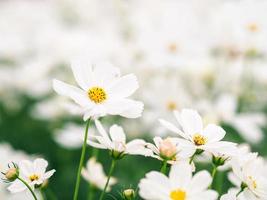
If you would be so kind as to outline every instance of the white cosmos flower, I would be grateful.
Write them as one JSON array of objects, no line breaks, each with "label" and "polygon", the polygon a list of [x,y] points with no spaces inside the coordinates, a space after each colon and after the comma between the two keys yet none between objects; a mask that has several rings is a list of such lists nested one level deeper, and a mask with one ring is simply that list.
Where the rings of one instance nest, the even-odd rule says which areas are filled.
[{"label": "white cosmos flower", "polygon": [[[102,190],[104,189],[107,179],[107,177],[104,172],[103,167],[100,163],[96,161],[95,157],[93,157],[89,159],[86,165],[86,168],[83,168],[81,173],[84,179],[94,186]],[[115,178],[111,177],[109,183],[108,191],[110,191],[112,185],[113,185],[117,182]]]},{"label": "white cosmos flower", "polygon": [[146,200],[213,200],[217,199],[217,192],[207,189],[211,183],[212,179],[210,175],[207,171],[201,171],[192,176],[192,166],[185,162],[181,162],[183,163],[178,163],[173,165],[171,169],[168,177],[163,174],[159,172],[153,171],[148,173],[145,178],[141,180],[139,185],[140,191],[139,193],[142,198]]},{"label": "white cosmos flower", "polygon": [[[33,189],[37,186],[42,184],[43,183],[48,179],[55,173],[54,169],[47,172],[46,171],[47,165],[48,167],[48,163],[45,159],[37,158],[32,162],[28,160],[23,160],[18,164],[19,170],[19,174],[20,178],[21,178],[29,184],[29,186]],[[12,193],[23,192],[21,191],[27,190],[27,188],[21,181],[17,179],[8,187],[8,190]]]},{"label": "white cosmos flower", "polygon": [[250,158],[245,161],[240,162],[240,160],[233,160],[231,161],[233,170],[233,173],[231,179],[234,180],[234,184],[238,186],[236,187],[241,187],[242,184],[245,188],[242,193],[245,199],[252,200],[267,199],[267,179],[265,175],[266,173],[265,169],[266,170],[263,159],[252,154],[250,154]]},{"label": "white cosmos flower", "polygon": [[144,140],[140,139],[135,139],[130,142],[126,143],[126,136],[122,127],[115,125],[111,126],[109,130],[109,133],[107,133],[101,123],[97,120],[95,122],[97,130],[99,131],[100,135],[98,136],[89,136],[90,139],[88,139],[87,143],[95,148],[106,149],[110,150],[112,153],[112,155],[120,157],[126,154],[141,155],[143,155],[148,156],[152,154],[151,150],[148,149],[144,146],[146,146],[146,142]]},{"label": "white cosmos flower", "polygon": [[53,80],[53,88],[58,94],[66,96],[72,99],[79,105],[83,108],[84,112],[84,121],[91,117],[95,117],[108,115],[120,115],[129,118],[135,118],[140,117],[143,110],[143,104],[144,103],[127,98],[131,95],[136,91],[139,86],[135,75],[131,74],[120,77],[120,72],[118,68],[114,67],[108,63],[100,63],[95,66],[90,65],[83,63],[72,63],[72,69],[75,79],[79,86],[79,88],[68,84],[58,80]]},{"label": "white cosmos flower", "polygon": [[156,137],[152,140],[154,140],[155,145],[151,143],[148,143],[146,147],[152,150],[154,154],[151,156],[161,160],[167,160],[172,164],[176,162],[177,161],[179,161],[187,159],[193,155],[194,153],[193,149],[191,148],[187,148],[188,146],[183,145],[183,146],[178,143],[180,142],[176,139],[178,138],[173,138],[169,137],[165,139],[163,139],[160,137]]},{"label": "white cosmos flower", "polygon": [[182,131],[171,123],[164,120],[160,119],[160,123],[167,128],[172,131],[176,133],[183,138],[179,140],[180,143],[184,143],[184,145],[188,145],[195,150],[199,149],[204,150],[213,154],[228,154],[230,149],[236,144],[224,141],[221,141],[226,133],[221,127],[214,124],[209,124],[203,129],[203,124],[201,116],[199,115],[197,111],[189,109],[184,109],[180,112],[174,110],[174,115],[181,126],[183,131]]}]

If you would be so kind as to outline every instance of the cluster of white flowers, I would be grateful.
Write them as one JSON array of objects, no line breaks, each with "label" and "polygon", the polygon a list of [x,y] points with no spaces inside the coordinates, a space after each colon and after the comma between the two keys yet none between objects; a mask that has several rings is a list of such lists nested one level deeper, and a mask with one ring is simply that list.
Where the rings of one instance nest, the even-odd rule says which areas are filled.
[{"label": "cluster of white flowers", "polygon": [[[89,193],[92,199],[95,188],[102,191],[100,200],[106,198],[105,193],[111,191],[113,185],[120,183],[120,179],[112,175],[118,161],[130,155],[145,156],[145,159],[156,159],[160,164],[139,181],[137,193],[131,188],[121,193],[123,200],[134,200],[138,195],[147,200],[267,200],[267,164],[264,158],[250,151],[248,146],[263,145],[265,137],[263,128],[267,121],[266,112],[267,92],[267,37],[267,1],[263,1],[191,0],[184,1],[164,0],[127,0],[102,1],[96,0],[55,0],[37,1],[19,0],[9,1],[0,1],[0,104],[7,113],[11,110],[14,115],[24,106],[24,97],[35,102],[27,106],[31,117],[45,122],[62,124],[58,126],[51,126],[53,138],[61,147],[71,149],[82,149],[73,199],[77,200],[82,176],[90,185]],[[10,183],[7,188],[0,186],[0,199],[20,199],[39,198],[50,177],[54,174],[55,170],[46,171],[49,163],[38,156],[30,157],[14,150],[8,146],[0,144],[0,164],[1,178]],[[85,167],[86,149],[103,149],[108,151],[112,160],[110,169],[107,175],[97,154],[89,158]],[[222,186],[216,185],[218,171],[228,178],[227,193],[222,195]],[[69,116],[82,120],[64,124],[64,120]],[[245,143],[245,147],[230,141],[234,137]],[[85,132],[81,123],[86,122]],[[11,192],[19,196],[10,195],[7,190]]]}]

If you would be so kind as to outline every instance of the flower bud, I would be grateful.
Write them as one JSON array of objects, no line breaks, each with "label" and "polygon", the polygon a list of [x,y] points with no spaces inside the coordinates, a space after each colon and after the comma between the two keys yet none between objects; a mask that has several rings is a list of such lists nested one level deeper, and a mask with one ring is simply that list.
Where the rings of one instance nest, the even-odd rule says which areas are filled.
[{"label": "flower bud", "polygon": [[172,158],[176,155],[177,151],[177,148],[175,144],[174,144],[170,138],[165,138],[167,139],[162,140],[160,144],[159,145],[159,149],[161,157],[168,160],[174,159]]},{"label": "flower bud", "polygon": [[215,157],[217,156],[213,156],[212,159],[212,163],[216,166],[218,167],[224,165],[225,161],[229,158],[227,157],[221,156]]},{"label": "flower bud", "polygon": [[132,189],[127,189],[123,191],[123,196],[124,200],[133,200],[135,197],[135,191]]},{"label": "flower bud", "polygon": [[5,177],[7,180],[12,182],[13,181],[17,179],[19,175],[19,173],[18,168],[14,167],[10,168],[9,169],[5,174]]}]

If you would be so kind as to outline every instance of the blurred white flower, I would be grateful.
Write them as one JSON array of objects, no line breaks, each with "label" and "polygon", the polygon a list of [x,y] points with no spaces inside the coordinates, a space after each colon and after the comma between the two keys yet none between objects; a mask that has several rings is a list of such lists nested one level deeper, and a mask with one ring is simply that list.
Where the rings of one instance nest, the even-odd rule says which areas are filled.
[{"label": "blurred white flower", "polygon": [[[110,150],[113,157],[120,158],[127,154],[139,155],[150,156],[152,153],[152,151],[146,148],[146,143],[144,140],[140,139],[135,139],[130,142],[126,143],[126,136],[122,127],[115,125],[111,126],[109,130],[109,134],[106,132],[104,128],[98,120],[95,121],[95,122],[97,129],[100,134],[100,136],[89,136],[87,143],[95,148],[106,149]],[[97,142],[93,141],[96,140]]]},{"label": "blurred white flower", "polygon": [[[97,162],[95,157],[93,157],[89,159],[86,165],[86,168],[83,168],[81,173],[84,179],[94,186],[102,190],[104,189],[107,180],[107,176],[106,176],[102,166],[101,163]],[[109,183],[107,190],[110,191],[112,185],[116,184],[117,180],[113,177],[111,177]]]},{"label": "blurred white flower", "polygon": [[140,190],[139,193],[141,197],[147,200],[168,200],[166,199],[173,200],[184,200],[188,199],[193,200],[213,200],[217,199],[218,194],[214,191],[209,189],[208,188],[212,181],[210,174],[206,171],[201,171],[192,176],[192,166],[187,163],[183,163],[176,164],[172,166],[168,177],[159,172],[154,171],[147,173],[145,178],[140,181],[139,186]]},{"label": "blurred white flower", "polygon": [[185,148],[188,146],[183,146],[179,144],[179,141],[175,138],[167,137],[169,138],[163,139],[159,137],[156,137],[152,140],[154,140],[155,145],[151,143],[148,143],[146,147],[152,150],[154,154],[151,156],[161,160],[168,160],[168,162],[172,164],[178,161],[189,159],[194,153],[194,150],[191,148]]},{"label": "blurred white flower", "polygon": [[[70,124],[66,124],[62,129],[56,131],[54,137],[56,142],[60,145],[65,148],[72,149],[79,148],[82,146],[84,137],[84,127],[75,124],[69,123]],[[95,135],[96,130],[94,128],[90,127],[89,126],[89,131],[90,135]]]},{"label": "blurred white flower", "polygon": [[96,117],[108,115],[120,115],[129,118],[135,118],[140,117],[143,110],[143,102],[135,101],[127,98],[134,93],[139,86],[135,75],[131,74],[120,77],[119,69],[114,67],[108,63],[100,63],[94,67],[85,63],[75,63],[71,65],[76,80],[79,85],[82,89],[76,87],[54,79],[53,84],[54,90],[61,95],[69,97],[82,107],[84,111],[84,121],[91,117]]},{"label": "blurred white flower", "polygon": [[[48,167],[48,163],[46,160],[38,158],[39,159],[36,159],[32,162],[28,160],[24,160],[20,161],[18,165],[19,169],[19,177],[21,178],[28,183],[31,188],[34,190],[35,186],[39,186],[52,176],[55,172],[55,170],[51,170],[47,172],[46,171],[47,165]],[[8,190],[12,193],[23,192],[21,191],[27,190],[27,188],[21,181],[17,179],[8,187]]]},{"label": "blurred white flower", "polygon": [[182,127],[183,132],[173,124],[162,119],[160,119],[160,123],[167,128],[172,131],[176,133],[184,139],[178,139],[180,143],[186,146],[190,147],[195,150],[197,149],[206,151],[216,155],[219,154],[228,154],[235,150],[235,144],[231,142],[221,141],[226,133],[222,128],[214,124],[208,124],[203,130],[203,123],[200,115],[194,110],[187,109],[183,109],[181,112],[175,111],[174,112],[176,119]]},{"label": "blurred white flower", "polygon": [[242,192],[243,196],[247,199],[253,200],[260,199],[267,199],[267,179],[265,175],[266,173],[265,169],[266,170],[263,159],[255,156],[253,156],[245,162],[240,162],[236,159],[231,161],[233,170],[233,174],[235,177],[234,183],[235,183],[237,187],[241,188],[243,190]]}]

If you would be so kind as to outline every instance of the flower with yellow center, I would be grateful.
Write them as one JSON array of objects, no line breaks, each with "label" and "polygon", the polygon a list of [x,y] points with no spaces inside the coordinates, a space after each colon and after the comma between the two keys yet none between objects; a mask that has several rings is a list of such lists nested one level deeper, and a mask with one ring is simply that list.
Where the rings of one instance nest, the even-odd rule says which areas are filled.
[{"label": "flower with yellow center", "polygon": [[179,123],[182,129],[182,130],[175,125],[167,121],[160,119],[160,123],[168,129],[173,132],[177,133],[181,138],[178,139],[180,144],[186,149],[201,150],[217,155],[218,154],[228,154],[230,150],[233,150],[236,144],[229,142],[221,141],[226,133],[221,127],[214,124],[208,124],[205,128],[201,117],[197,111],[189,109],[182,109],[182,112],[174,111],[175,118]]},{"label": "flower with yellow center", "polygon": [[29,176],[29,179],[32,183],[34,181],[38,181],[39,177],[38,175],[34,174]]},{"label": "flower with yellow center", "polygon": [[180,189],[175,190],[171,191],[170,196],[171,200],[186,200],[186,192]]},{"label": "flower with yellow center", "polygon": [[[19,177],[22,179],[33,189],[37,186],[41,185],[49,179],[55,172],[55,170],[51,170],[46,172],[46,169],[48,165],[48,163],[45,159],[38,158],[32,162],[28,160],[22,160],[18,165],[19,173]],[[8,188],[9,191],[13,193],[21,192],[25,190],[27,190],[27,188],[20,180],[16,179]]]},{"label": "flower with yellow center", "polygon": [[187,162],[179,162],[172,165],[169,175],[167,176],[157,171],[153,171],[146,174],[145,178],[141,179],[139,186],[139,193],[143,200],[153,200],[155,199],[160,200],[216,200],[218,195],[215,191],[208,189],[209,186],[212,181],[211,175],[206,171],[200,171],[193,175],[192,173],[193,167]]},{"label": "flower with yellow center", "polygon": [[107,97],[106,93],[104,89],[100,87],[93,87],[89,89],[88,92],[88,96],[90,99],[91,100],[97,104],[99,103],[103,103],[107,98]]},{"label": "flower with yellow center", "polygon": [[193,136],[193,140],[195,144],[195,145],[199,146],[204,145],[206,144],[207,140],[203,135],[197,133],[198,134],[196,134]]},{"label": "flower with yellow center", "polygon": [[254,33],[259,31],[259,26],[255,23],[251,23],[247,25],[247,29],[251,32],[255,32]]},{"label": "flower with yellow center", "polygon": [[129,98],[138,88],[138,84],[136,76],[132,74],[127,75],[120,77],[120,72],[118,68],[114,67],[108,63],[104,63],[98,64],[93,66],[82,63],[74,63],[72,66],[72,70],[77,83],[78,83],[79,87],[73,86],[58,80],[53,80],[53,87],[56,92],[61,95],[66,96],[70,98],[81,107],[81,110],[84,115],[84,120],[91,118],[95,118],[102,117],[106,115],[118,115],[129,118],[135,118],[140,117],[143,110],[143,103],[138,101],[133,100]]}]

